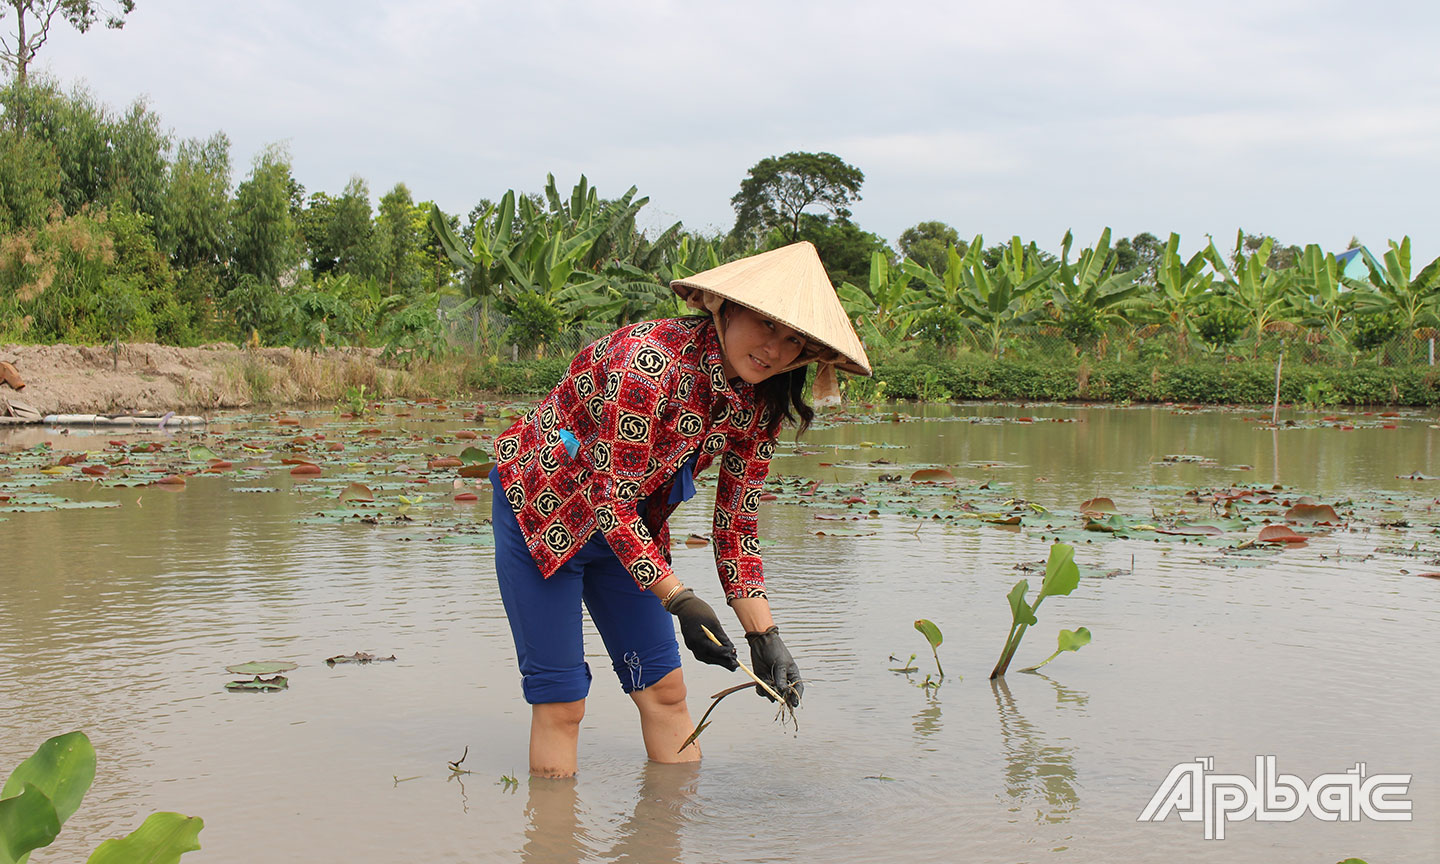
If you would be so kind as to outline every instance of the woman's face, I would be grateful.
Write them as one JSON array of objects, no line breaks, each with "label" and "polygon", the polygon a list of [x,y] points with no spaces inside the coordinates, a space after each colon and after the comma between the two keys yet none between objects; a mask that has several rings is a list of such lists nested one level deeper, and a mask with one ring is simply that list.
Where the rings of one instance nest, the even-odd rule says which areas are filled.
[{"label": "woman's face", "polygon": [[759,384],[795,361],[806,346],[806,338],[795,330],[746,307],[729,304],[723,313],[724,331],[723,365],[728,378],[739,377],[751,384]]}]

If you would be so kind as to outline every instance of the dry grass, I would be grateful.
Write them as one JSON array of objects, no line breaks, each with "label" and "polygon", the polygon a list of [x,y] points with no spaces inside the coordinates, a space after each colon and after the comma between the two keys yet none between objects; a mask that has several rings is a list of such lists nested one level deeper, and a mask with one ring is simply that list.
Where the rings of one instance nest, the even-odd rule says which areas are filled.
[{"label": "dry grass", "polygon": [[[374,351],[339,349],[322,353],[270,350],[265,357],[249,351],[238,373],[227,376],[232,383],[230,403],[236,407],[284,404],[323,404],[341,401],[353,390],[361,388],[379,398],[451,397],[464,391],[466,359],[455,359],[413,364],[406,369],[386,365]],[[235,395],[244,402],[233,401]]]},{"label": "dry grass", "polygon": [[475,359],[464,357],[412,363],[405,369],[384,360],[375,349],[346,348],[312,352],[289,349],[211,345],[188,349],[139,343],[122,347],[118,365],[108,348],[62,345],[4,346],[7,359],[13,359],[28,379],[26,394],[41,413],[113,413],[173,410],[179,412],[265,408],[286,405],[330,405],[349,400],[363,387],[367,398],[449,398],[473,392],[465,383]]}]

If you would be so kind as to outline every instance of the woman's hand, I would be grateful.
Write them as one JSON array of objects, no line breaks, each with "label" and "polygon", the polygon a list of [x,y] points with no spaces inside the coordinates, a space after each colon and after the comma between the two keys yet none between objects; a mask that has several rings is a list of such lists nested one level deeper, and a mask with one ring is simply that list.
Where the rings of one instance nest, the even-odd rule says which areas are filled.
[{"label": "woman's hand", "polygon": [[[732,671],[738,668],[736,648],[724,632],[712,608],[689,588],[683,588],[672,596],[664,608],[678,618],[684,642],[698,660],[707,664],[718,665]],[[702,632],[702,627],[706,628],[720,641],[718,645]]]},{"label": "woman's hand", "polygon": [[[754,633],[747,632],[746,637],[751,649],[752,667],[755,674],[781,695],[792,708],[799,706],[804,687],[797,665],[779,635],[778,627],[772,625],[762,632]],[[756,692],[775,702],[765,690],[757,685]]]}]

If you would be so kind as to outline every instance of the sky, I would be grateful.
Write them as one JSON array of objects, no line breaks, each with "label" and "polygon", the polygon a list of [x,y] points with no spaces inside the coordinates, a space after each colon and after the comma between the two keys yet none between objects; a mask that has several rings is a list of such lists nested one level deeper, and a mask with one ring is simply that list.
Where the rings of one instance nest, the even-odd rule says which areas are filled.
[{"label": "sky", "polygon": [[264,146],[283,144],[306,190],[338,194],[353,174],[365,179],[376,199],[396,183],[462,217],[481,198],[542,190],[548,172],[565,192],[584,174],[608,198],[635,186],[650,199],[641,222],[654,229],[681,219],[690,230],[722,231],[734,224],[730,201],[749,168],[762,158],[799,150],[833,152],[866,174],[854,221],[892,242],[911,224],[937,219],[994,244],[1015,234],[1055,252],[1067,228],[1086,246],[1108,225],[1116,236],[1180,233],[1182,250],[1232,246],[1237,229],[1339,252],[1356,235],[1377,253],[1408,233],[1418,267],[1440,254],[1440,3],[1259,0],[1197,2],[1042,0],[919,2],[883,0],[607,0],[600,2],[449,0],[139,0],[122,31],[57,29],[37,57],[38,66],[65,84],[81,83],[117,110],[143,97],[178,139],[228,134],[238,181]]}]

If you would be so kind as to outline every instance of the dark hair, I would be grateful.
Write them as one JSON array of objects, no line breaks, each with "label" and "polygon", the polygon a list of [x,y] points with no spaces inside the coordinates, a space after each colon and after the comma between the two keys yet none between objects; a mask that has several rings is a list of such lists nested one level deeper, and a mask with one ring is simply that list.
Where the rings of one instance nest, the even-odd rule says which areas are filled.
[{"label": "dark hair", "polygon": [[805,400],[808,365],[772,376],[756,386],[756,391],[762,405],[770,411],[770,423],[765,432],[775,435],[784,419],[796,424],[796,439],[805,432],[813,421],[814,411]]}]

